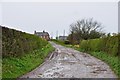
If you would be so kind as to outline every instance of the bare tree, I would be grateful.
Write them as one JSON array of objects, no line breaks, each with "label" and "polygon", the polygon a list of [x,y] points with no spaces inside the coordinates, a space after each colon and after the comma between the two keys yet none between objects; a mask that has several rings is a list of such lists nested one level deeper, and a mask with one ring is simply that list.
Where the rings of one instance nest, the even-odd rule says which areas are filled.
[{"label": "bare tree", "polygon": [[89,18],[91,19],[86,19],[78,20],[77,22],[70,25],[70,33],[73,34],[74,34],[74,42],[76,39],[78,43],[79,43],[81,39],[86,39],[84,40],[91,39],[99,38],[103,35],[104,35],[102,31],[103,27],[102,28],[101,23],[96,22],[98,21],[93,21],[93,18]]}]

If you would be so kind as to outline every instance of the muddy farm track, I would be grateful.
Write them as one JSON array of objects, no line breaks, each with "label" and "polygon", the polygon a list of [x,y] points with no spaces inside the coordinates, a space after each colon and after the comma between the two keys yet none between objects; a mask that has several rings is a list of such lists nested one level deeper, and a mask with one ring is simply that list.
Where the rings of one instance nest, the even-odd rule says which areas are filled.
[{"label": "muddy farm track", "polygon": [[[67,48],[60,45],[56,44],[52,42],[49,42],[55,47],[55,51],[50,55],[49,59],[48,59],[41,65],[32,71],[22,76],[21,78],[116,78],[116,76],[106,63],[105,63],[102,61],[92,56],[91,56],[88,54],[77,51],[70,48]],[[34,66],[34,63],[33,64]]]}]

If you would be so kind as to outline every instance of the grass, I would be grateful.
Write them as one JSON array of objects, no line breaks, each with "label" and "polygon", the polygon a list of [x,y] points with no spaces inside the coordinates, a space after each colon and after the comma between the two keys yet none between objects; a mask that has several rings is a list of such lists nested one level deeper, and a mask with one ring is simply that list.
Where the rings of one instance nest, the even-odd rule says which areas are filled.
[{"label": "grass", "polygon": [[17,58],[19,57],[11,57],[3,58],[2,63],[2,78],[15,78],[19,77],[24,74],[27,73],[32,70],[38,66],[43,63],[44,59],[47,57],[48,53],[52,52],[54,49],[49,43],[48,45],[44,47],[41,49],[36,50],[28,54],[25,54],[24,56]]},{"label": "grass", "polygon": [[120,78],[120,64],[119,57],[117,56],[113,56],[104,52],[97,52],[89,51],[89,52],[82,49],[79,48],[81,47],[76,47],[76,45],[69,45],[71,44],[67,45],[58,41],[52,41],[63,46],[67,47],[72,48],[81,52],[85,52],[88,53],[93,56],[103,61],[109,65],[110,67],[119,78]]},{"label": "grass", "polygon": [[50,40],[56,43],[61,45],[66,46],[64,43],[64,41],[54,39]]}]

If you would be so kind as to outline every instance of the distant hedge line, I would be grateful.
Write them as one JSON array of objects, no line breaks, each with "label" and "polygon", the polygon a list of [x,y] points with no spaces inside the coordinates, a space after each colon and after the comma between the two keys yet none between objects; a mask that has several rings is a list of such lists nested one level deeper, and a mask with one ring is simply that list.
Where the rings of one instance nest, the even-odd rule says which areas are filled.
[{"label": "distant hedge line", "polygon": [[26,33],[24,32],[18,31],[13,29],[5,28],[7,27],[0,26],[1,27],[2,27],[2,56],[5,57],[11,56],[16,57],[21,56],[34,50],[39,48],[43,49],[41,48],[49,43],[48,42],[42,39],[35,35]]},{"label": "distant hedge line", "polygon": [[80,43],[80,47],[82,50],[89,51],[99,51],[97,52],[101,51],[105,52],[111,55],[116,56],[120,55],[120,34],[116,36],[114,36],[103,38],[98,39],[84,40]]}]

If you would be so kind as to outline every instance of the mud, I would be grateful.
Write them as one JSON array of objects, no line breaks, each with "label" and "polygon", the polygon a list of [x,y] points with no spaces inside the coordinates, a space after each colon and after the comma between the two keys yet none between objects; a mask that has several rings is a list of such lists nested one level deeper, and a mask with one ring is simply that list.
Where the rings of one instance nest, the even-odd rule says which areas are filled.
[{"label": "mud", "polygon": [[117,77],[110,68],[107,64],[100,60],[92,56],[91,56],[88,54],[77,51],[70,48],[67,48],[56,44],[52,42],[50,42],[56,50],[52,53],[50,57],[41,65],[32,71],[20,77],[21,78],[117,78]]}]

